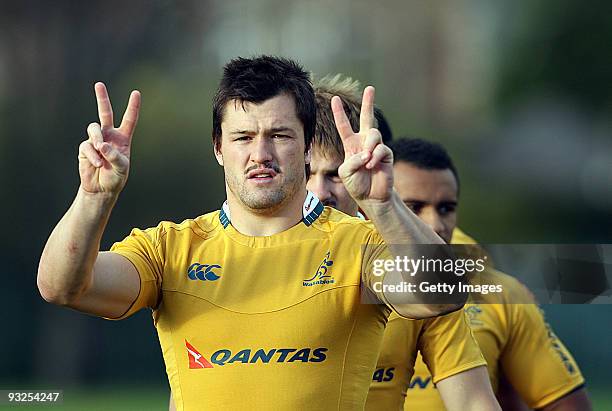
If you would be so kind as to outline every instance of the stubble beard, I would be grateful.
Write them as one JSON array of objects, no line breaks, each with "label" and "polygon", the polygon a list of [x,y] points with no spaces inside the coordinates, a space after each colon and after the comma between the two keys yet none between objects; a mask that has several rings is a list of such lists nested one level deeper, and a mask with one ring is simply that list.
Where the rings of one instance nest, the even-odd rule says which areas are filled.
[{"label": "stubble beard", "polygon": [[246,185],[248,180],[232,175],[226,175],[227,184],[229,189],[236,198],[246,207],[258,213],[264,214],[275,211],[279,209],[293,198],[300,190],[304,182],[304,175],[299,173],[293,173],[287,174],[279,172],[275,178],[285,177],[280,183],[273,187],[263,187],[251,189]]}]

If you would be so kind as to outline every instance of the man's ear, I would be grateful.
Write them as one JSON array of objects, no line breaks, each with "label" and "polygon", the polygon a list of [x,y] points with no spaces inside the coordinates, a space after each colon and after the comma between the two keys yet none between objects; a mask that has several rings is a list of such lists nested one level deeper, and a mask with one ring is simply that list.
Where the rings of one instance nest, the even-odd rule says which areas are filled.
[{"label": "man's ear", "polygon": [[215,145],[214,150],[214,154],[217,161],[219,165],[223,167],[224,165],[223,160],[223,156],[219,146],[219,150]]},{"label": "man's ear", "polygon": [[305,152],[305,164],[310,164],[311,162],[312,148],[312,144],[309,149]]}]

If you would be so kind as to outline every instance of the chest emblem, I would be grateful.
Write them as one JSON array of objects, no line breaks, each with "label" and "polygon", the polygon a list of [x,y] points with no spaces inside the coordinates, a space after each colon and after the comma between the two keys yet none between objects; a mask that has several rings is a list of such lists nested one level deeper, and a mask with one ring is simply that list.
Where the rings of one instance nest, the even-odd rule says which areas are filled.
[{"label": "chest emblem", "polygon": [[335,283],[335,279],[331,276],[330,272],[330,268],[333,264],[330,255],[329,250],[313,276],[307,279],[301,281],[304,287],[308,287],[316,285],[322,285],[331,284]]},{"label": "chest emblem", "polygon": [[206,264],[194,263],[188,267],[188,278],[191,280],[212,281],[216,281],[220,278],[220,274],[218,270],[222,268],[220,265],[214,264]]},{"label": "chest emblem", "polygon": [[480,326],[484,325],[484,324],[481,318],[482,309],[477,305],[466,306],[465,311],[468,317],[470,325],[473,326]]}]

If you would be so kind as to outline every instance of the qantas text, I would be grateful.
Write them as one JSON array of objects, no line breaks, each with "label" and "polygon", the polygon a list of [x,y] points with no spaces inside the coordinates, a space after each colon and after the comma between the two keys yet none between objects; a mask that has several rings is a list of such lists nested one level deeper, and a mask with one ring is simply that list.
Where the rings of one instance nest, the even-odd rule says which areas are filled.
[{"label": "qantas text", "polygon": [[240,363],[244,364],[267,363],[274,362],[278,363],[291,362],[310,362],[314,363],[326,361],[328,348],[319,347],[314,349],[308,348],[297,349],[295,348],[286,348],[260,349],[256,350],[250,349],[244,349],[234,353],[228,349],[221,349],[214,352],[210,358],[210,363],[222,366],[227,364]]}]

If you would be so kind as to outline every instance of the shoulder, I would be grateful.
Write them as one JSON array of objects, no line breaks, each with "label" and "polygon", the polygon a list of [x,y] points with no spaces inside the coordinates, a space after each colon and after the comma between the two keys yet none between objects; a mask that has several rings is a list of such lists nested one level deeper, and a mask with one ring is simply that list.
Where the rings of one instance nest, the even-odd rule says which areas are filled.
[{"label": "shoulder", "polygon": [[501,285],[503,288],[503,294],[507,303],[525,304],[526,303],[530,304],[536,302],[535,298],[525,285],[521,283],[518,279],[508,274],[502,272],[493,268],[488,267],[484,273],[487,283],[492,283]]},{"label": "shoulder", "polygon": [[348,215],[329,207],[325,207],[324,211],[313,225],[314,228],[323,232],[333,241],[344,244],[379,245],[384,243],[383,239],[372,222]]},{"label": "shoulder", "polygon": [[359,233],[367,235],[377,231],[372,222],[348,215],[331,207],[326,206],[323,212],[313,226],[318,229],[332,233],[347,233],[351,232],[355,233]]},{"label": "shoulder", "polygon": [[140,231],[156,240],[161,241],[168,236],[172,237],[177,236],[196,236],[205,239],[213,237],[222,227],[219,218],[219,210],[194,218],[186,219],[179,223],[168,221],[161,221],[157,226],[141,230],[136,229],[133,231]]},{"label": "shoulder", "polygon": [[457,226],[453,231],[451,240],[451,244],[477,244],[476,240],[474,239],[459,228]]}]

